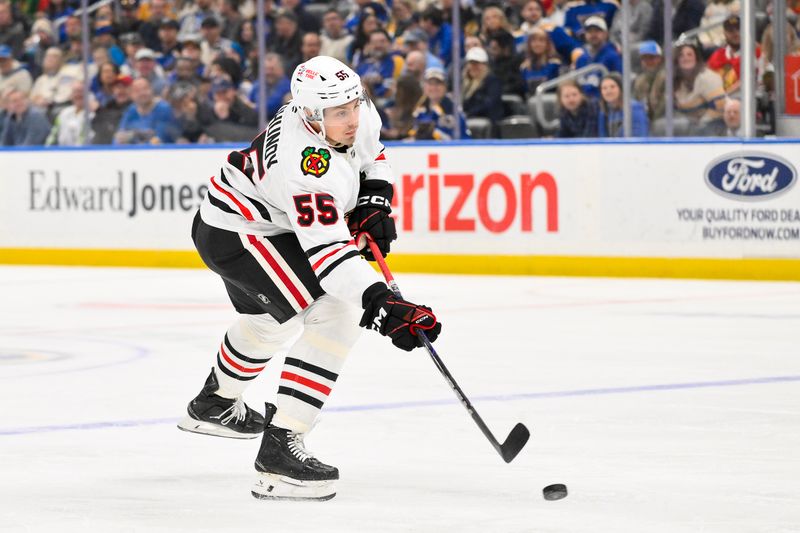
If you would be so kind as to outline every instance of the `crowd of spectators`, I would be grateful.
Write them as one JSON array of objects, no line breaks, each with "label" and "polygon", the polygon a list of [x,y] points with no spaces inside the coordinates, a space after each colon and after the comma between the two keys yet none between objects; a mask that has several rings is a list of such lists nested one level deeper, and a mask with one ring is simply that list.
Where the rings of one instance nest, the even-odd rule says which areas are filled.
[{"label": "crowd of spectators", "polygon": [[[222,142],[250,140],[260,129],[256,104],[264,98],[268,119],[290,98],[289,75],[300,62],[323,53],[352,65],[384,119],[383,138],[392,140],[469,138],[472,119],[485,119],[491,126],[487,136],[502,136],[501,122],[508,117],[532,112],[529,104],[541,84],[592,64],[605,67],[564,81],[556,87],[559,127],[543,134],[564,137],[615,137],[623,135],[621,59],[622,17],[617,0],[460,0],[461,29],[451,26],[452,0],[345,0],[317,3],[300,0],[265,0],[265,88],[258,83],[258,37],[255,0],[91,0],[88,37],[83,35],[78,0],[0,0],[0,142],[3,146]],[[663,0],[631,0],[630,34],[635,46],[631,113],[634,136],[645,136],[662,133],[667,98],[673,99],[679,135],[739,135],[740,0],[674,0],[673,35],[663,41]],[[760,101],[759,118],[769,128],[774,72],[770,2],[759,0],[764,16],[758,32],[757,60]],[[797,53],[799,0],[788,0],[787,53]],[[674,47],[674,94],[667,96],[663,46]],[[461,88],[463,113],[454,104],[452,89],[455,76]],[[89,41],[90,64],[83,66],[83,40]],[[692,38],[675,41],[682,33],[705,27]],[[454,72],[453,53],[461,55],[462,71]],[[85,71],[91,92],[83,93]]]}]

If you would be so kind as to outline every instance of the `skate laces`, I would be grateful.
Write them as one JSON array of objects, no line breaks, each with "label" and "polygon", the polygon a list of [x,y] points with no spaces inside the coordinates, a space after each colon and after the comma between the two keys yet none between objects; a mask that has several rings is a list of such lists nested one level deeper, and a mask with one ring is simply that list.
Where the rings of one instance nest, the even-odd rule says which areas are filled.
[{"label": "skate laces", "polygon": [[219,419],[222,424],[226,425],[232,421],[241,422],[245,420],[247,412],[247,408],[241,398],[238,398],[230,407],[217,416],[213,417]]},{"label": "skate laces", "polygon": [[304,436],[302,433],[287,431],[287,444],[290,452],[298,459],[303,462],[307,461],[309,459],[313,458],[313,455],[305,449],[303,440]]}]

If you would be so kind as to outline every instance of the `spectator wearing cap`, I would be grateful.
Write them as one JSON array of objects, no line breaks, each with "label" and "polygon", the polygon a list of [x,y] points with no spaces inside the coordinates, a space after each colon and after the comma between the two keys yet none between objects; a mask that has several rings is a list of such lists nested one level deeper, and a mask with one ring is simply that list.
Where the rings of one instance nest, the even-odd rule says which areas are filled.
[{"label": "spectator wearing cap", "polygon": [[112,85],[112,98],[109,99],[96,111],[91,123],[93,133],[92,144],[112,144],[114,135],[118,128],[124,112],[131,105],[130,88],[133,81],[131,77],[127,75],[118,75]]},{"label": "spectator wearing cap", "polygon": [[488,118],[494,124],[503,118],[502,83],[498,77],[490,71],[488,54],[483,48],[473,47],[467,51],[465,58],[466,64],[464,68],[462,85],[463,103],[463,111],[467,118],[480,117]]},{"label": "spectator wearing cap", "polygon": [[0,45],[8,46],[11,50],[12,56],[16,58],[21,58],[24,50],[23,46],[27,35],[24,27],[21,21],[15,20],[11,3],[7,0],[0,0]]},{"label": "spectator wearing cap", "polygon": [[30,106],[26,92],[13,88],[7,93],[0,91],[0,94],[7,94],[5,100],[7,115],[0,137],[0,146],[32,146],[43,145],[50,131],[50,123],[44,112],[34,107]]},{"label": "spectator wearing cap", "polygon": [[201,60],[202,50],[201,46],[202,38],[199,34],[195,35],[190,35],[186,36],[180,40],[180,57],[184,57],[196,60],[198,68],[198,73],[201,74],[205,68]]},{"label": "spectator wearing cap", "polygon": [[676,114],[688,121],[688,126],[691,132],[698,133],[710,122],[721,117],[725,98],[723,82],[719,74],[708,68],[703,60],[699,48],[689,43],[684,43],[677,46],[674,55],[675,59],[674,94]]},{"label": "spectator wearing cap", "polygon": [[207,143],[210,139],[206,133],[206,129],[212,120],[213,112],[208,98],[199,99],[197,87],[182,82],[178,82],[170,87],[167,92],[167,98],[174,111],[180,128],[181,134],[175,142],[180,143]]},{"label": "spectator wearing cap", "polygon": [[[602,138],[611,137],[624,137],[623,88],[622,77],[617,73],[610,73],[602,79],[600,87],[601,94],[600,109],[598,116],[598,136]],[[649,124],[646,112],[643,104],[637,100],[631,100],[631,136],[636,137],[647,137],[649,133]]]},{"label": "spectator wearing cap", "polygon": [[118,46],[116,42],[114,27],[110,21],[101,20],[96,23],[94,29],[94,33],[93,46],[97,47],[101,47],[107,50],[109,58],[115,65],[120,66],[124,64],[126,59],[124,50]]},{"label": "spectator wearing cap", "polygon": [[12,48],[8,45],[0,45],[0,95],[9,89],[16,89],[28,94],[32,87],[33,82],[30,74],[19,62],[14,59]]},{"label": "spectator wearing cap", "polygon": [[242,141],[251,139],[258,132],[254,131],[258,125],[258,112],[242,100],[238,95],[235,87],[229,80],[222,78],[213,81],[211,89],[213,101],[212,116],[208,122],[207,133],[217,141]]},{"label": "spectator wearing cap", "polygon": [[161,54],[158,60],[159,65],[166,71],[170,71],[174,69],[176,60],[180,53],[180,44],[178,40],[179,23],[173,19],[163,19],[159,25],[158,34],[158,42],[157,47],[153,49]]},{"label": "spectator wearing cap", "polygon": [[616,0],[584,0],[580,1],[567,3],[564,21],[563,25],[568,32],[577,37],[583,36],[584,32],[587,28],[585,21],[592,17],[598,17],[604,20],[606,24],[606,28],[612,23],[614,16],[619,7],[620,3]]},{"label": "spectator wearing cap", "polygon": [[122,65],[118,65],[122,68],[130,68],[134,62],[136,54],[139,50],[145,48],[141,36],[137,33],[126,33],[120,35],[120,45],[121,45],[126,57],[126,61]]},{"label": "spectator wearing cap", "polygon": [[537,87],[543,82],[554,79],[559,75],[562,63],[547,32],[543,29],[537,27],[530,31],[525,42],[524,58],[520,66],[520,70],[526,97],[534,96]]},{"label": "spectator wearing cap", "polygon": [[152,91],[156,94],[161,95],[167,84],[166,78],[164,76],[163,71],[156,61],[156,55],[150,48],[142,48],[136,52],[133,73],[133,79],[143,78],[149,80]]},{"label": "spectator wearing cap", "polygon": [[444,61],[429,51],[428,37],[424,30],[420,28],[412,28],[405,32],[402,37],[402,45],[406,55],[416,51],[421,53],[425,58],[425,65],[423,69],[428,68],[438,68],[444,70],[445,68]]},{"label": "spectator wearing cap", "polygon": [[31,27],[31,34],[24,44],[24,54],[22,58],[22,62],[28,65],[28,68],[33,78],[37,78],[42,73],[42,65],[46,51],[57,44],[52,24],[49,20],[42,18],[36,20]]},{"label": "spectator wearing cap", "polygon": [[[280,56],[274,53],[267,53],[264,58],[264,72],[266,83],[267,109],[267,116],[271,117],[275,115],[280,107],[287,101],[290,94],[290,81],[285,72]],[[257,107],[260,90],[260,85],[257,79],[253,84],[249,97],[249,101]]]},{"label": "spectator wearing cap", "polygon": [[405,62],[401,56],[391,53],[391,39],[388,33],[384,29],[379,29],[370,34],[366,49],[366,56],[356,67],[356,72],[361,78],[363,83],[369,86],[372,94],[377,98],[383,99],[392,97],[396,79],[400,76]]},{"label": "spectator wearing cap", "polygon": [[[452,59],[453,30],[451,25],[443,20],[442,12],[434,6],[430,6],[424,10],[420,16],[419,26],[425,31],[428,37],[428,44],[430,51],[444,62],[446,68],[449,66]],[[459,33],[460,39],[459,50],[463,49],[463,34]]]},{"label": "spectator wearing cap", "polygon": [[[637,43],[646,40],[653,14],[653,8],[650,0],[630,0],[630,11],[629,34],[631,43]],[[621,45],[622,41],[623,17],[622,10],[618,9],[614,15],[610,30],[610,40],[615,43]]]},{"label": "spectator wearing cap", "polygon": [[[741,4],[740,0],[707,0],[707,4],[699,24],[700,27],[709,26],[725,21],[728,17],[739,14],[741,10]],[[714,49],[725,44],[724,30],[719,26],[715,26],[697,36],[705,49]]]},{"label": "spectator wearing cap", "polygon": [[[726,45],[717,49],[709,58],[707,62],[707,67],[718,73],[723,80],[723,86],[727,94],[731,94],[739,90],[740,84],[740,70],[741,66],[740,47],[741,39],[739,26],[740,22],[738,15],[733,15],[724,21],[723,27]],[[760,59],[761,53],[760,46],[756,45],[755,57]]]},{"label": "spectator wearing cap", "polygon": [[114,137],[114,144],[157,144],[174,142],[180,135],[178,124],[171,107],[168,103],[155,96],[149,81],[145,78],[134,79],[131,85],[131,103],[123,114],[119,128]]},{"label": "spectator wearing cap", "polygon": [[213,8],[214,0],[195,0],[189,9],[180,20],[181,27],[179,33],[179,40],[190,35],[200,34],[201,30],[201,25],[204,20],[209,17],[219,17],[219,13]]},{"label": "spectator wearing cap", "polygon": [[63,69],[63,53],[60,48],[53,46],[47,50],[44,57],[42,73],[35,81],[29,95],[31,104],[47,111],[51,106],[58,106],[69,101],[71,94],[71,84],[76,79]]},{"label": "spectator wearing cap", "polygon": [[319,34],[314,32],[308,32],[303,35],[301,41],[301,47],[302,63],[316,56],[320,55],[321,45],[321,39]]},{"label": "spectator wearing cap", "polygon": [[106,62],[99,66],[97,75],[92,78],[90,89],[100,107],[113,98],[113,86],[117,79],[120,73],[120,68],[111,62]]},{"label": "spectator wearing cap", "polygon": [[139,18],[139,0],[119,0],[120,11],[116,21],[117,30],[120,34],[133,32],[138,33],[143,23]]},{"label": "spectator wearing cap", "polygon": [[423,97],[414,112],[414,125],[409,134],[412,139],[421,140],[449,140],[455,137],[456,127],[460,132],[460,138],[465,139],[469,137],[464,116],[457,111],[454,104],[446,94],[447,88],[445,72],[441,69],[429,68],[425,73],[423,87]]},{"label": "spectator wearing cap", "polygon": [[594,138],[598,136],[598,122],[599,106],[596,100],[587,97],[576,79],[568,79],[558,84],[557,97],[559,105],[559,129],[557,133],[557,138]]},{"label": "spectator wearing cap", "polygon": [[296,15],[292,11],[280,9],[276,14],[273,31],[268,37],[266,41],[266,50],[276,53],[283,58],[284,66],[286,72],[293,72],[296,66],[300,63],[302,55],[301,50],[301,35],[298,24]]},{"label": "spectator wearing cap", "polygon": [[233,56],[239,58],[238,53],[240,49],[234,42],[221,36],[221,26],[219,20],[215,17],[206,17],[201,24],[201,31],[203,38],[201,45],[201,60],[205,66],[209,66],[217,57],[224,56]]},{"label": "spectator wearing cap", "polygon": [[647,111],[648,119],[652,123],[664,116],[666,107],[665,91],[666,87],[666,74],[661,47],[654,41],[643,41],[638,47],[641,69],[634,82],[632,93],[633,98],[644,103]]},{"label": "spectator wearing cap", "polygon": [[514,94],[522,97],[524,94],[524,87],[520,68],[522,60],[515,51],[514,37],[510,33],[503,31],[499,31],[491,34],[487,45],[487,49],[490,60],[490,68],[494,74],[501,81],[503,94]]},{"label": "spectator wearing cap", "polygon": [[[581,49],[583,53],[575,62],[575,69],[583,68],[591,64],[602,64],[610,72],[622,72],[622,62],[621,57],[615,46],[608,39],[608,31],[605,18],[597,16],[587,18],[584,24],[584,31],[586,42],[585,46]],[[583,91],[590,97],[599,97],[599,86],[601,75],[597,72],[593,72],[583,77]]]},{"label": "spectator wearing cap", "polygon": [[[59,110],[45,144],[49,146],[55,145],[62,146],[78,146],[87,144],[93,134],[90,125],[86,123],[86,114],[84,110],[84,88],[82,82],[73,82],[71,89],[71,105]],[[89,97],[90,121],[94,115],[93,109],[97,105],[91,93]]]},{"label": "spectator wearing cap", "polygon": [[324,13],[322,21],[323,29],[321,36],[321,43],[320,54],[333,57],[343,62],[347,62],[347,51],[353,40],[353,36],[344,30],[344,20],[338,10],[331,8]]}]

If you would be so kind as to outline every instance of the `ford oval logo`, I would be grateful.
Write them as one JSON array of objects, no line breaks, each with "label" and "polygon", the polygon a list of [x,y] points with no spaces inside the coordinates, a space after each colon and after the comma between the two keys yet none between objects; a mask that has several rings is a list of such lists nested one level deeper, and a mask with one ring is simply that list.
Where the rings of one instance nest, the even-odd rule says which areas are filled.
[{"label": "ford oval logo", "polygon": [[740,152],[720,157],[715,160],[705,169],[705,181],[713,191],[723,196],[737,200],[750,201],[764,200],[772,198],[786,192],[796,183],[797,173],[791,163],[779,157],[769,154],[753,152]]}]

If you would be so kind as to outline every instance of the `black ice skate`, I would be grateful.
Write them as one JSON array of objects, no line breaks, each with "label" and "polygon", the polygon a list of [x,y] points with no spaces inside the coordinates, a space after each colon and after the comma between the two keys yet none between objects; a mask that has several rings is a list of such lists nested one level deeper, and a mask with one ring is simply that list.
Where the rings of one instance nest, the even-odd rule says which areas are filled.
[{"label": "black ice skate", "polygon": [[302,434],[274,426],[270,424],[276,409],[274,405],[266,403],[266,426],[259,451],[255,462],[258,478],[251,491],[253,496],[259,499],[308,500],[328,500],[335,496],[334,481],[339,478],[338,468],[322,463],[304,448]]},{"label": "black ice skate", "polygon": [[264,430],[265,424],[264,417],[244,404],[241,398],[233,399],[224,398],[215,394],[219,387],[213,368],[199,395],[190,402],[187,409],[188,415],[178,424],[178,428],[185,431],[229,438],[246,439],[256,438]]}]

